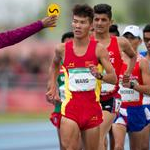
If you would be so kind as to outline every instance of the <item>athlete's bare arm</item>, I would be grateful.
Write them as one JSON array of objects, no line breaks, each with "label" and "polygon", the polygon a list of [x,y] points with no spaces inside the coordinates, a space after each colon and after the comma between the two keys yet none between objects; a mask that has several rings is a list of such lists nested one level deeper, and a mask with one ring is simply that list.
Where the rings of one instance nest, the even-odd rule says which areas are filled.
[{"label": "athlete's bare arm", "polygon": [[102,80],[109,83],[114,84],[116,84],[117,80],[117,75],[116,77],[115,71],[111,63],[110,63],[108,51],[101,45],[103,44],[98,43],[97,46],[96,50],[96,54],[102,65],[106,72],[106,75],[103,76]]},{"label": "athlete's bare arm", "polygon": [[136,62],[136,54],[133,49],[130,43],[126,38],[122,37],[118,37],[117,39],[118,39],[119,46],[121,51],[120,52],[120,53],[124,52],[130,59],[126,72],[124,74],[124,81],[127,82],[129,81],[129,78],[130,74],[131,74]]},{"label": "athlete's bare arm", "polygon": [[[139,92],[150,95],[150,70],[148,69],[149,67],[149,62],[144,58],[143,57],[140,61],[140,70],[142,75],[143,85],[135,84],[134,85],[133,89]],[[130,83],[128,83],[123,86],[130,88]]]},{"label": "athlete's bare arm", "polygon": [[54,103],[56,102],[54,101],[60,101],[59,93],[57,87],[57,78],[59,74],[60,64],[61,61],[63,57],[64,48],[64,44],[62,43],[63,44],[59,44],[56,48],[53,60],[49,70],[48,88],[48,92],[46,93],[47,99],[49,102]]}]

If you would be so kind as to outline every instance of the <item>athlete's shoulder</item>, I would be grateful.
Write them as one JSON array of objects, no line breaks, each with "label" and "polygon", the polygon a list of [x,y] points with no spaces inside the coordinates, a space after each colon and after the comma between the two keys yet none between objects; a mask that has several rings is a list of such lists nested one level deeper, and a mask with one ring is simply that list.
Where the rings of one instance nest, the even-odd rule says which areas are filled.
[{"label": "athlete's shoulder", "polygon": [[117,37],[117,38],[118,43],[122,46],[126,46],[125,45],[130,43],[128,41],[125,37],[121,36],[119,37]]},{"label": "athlete's shoulder", "polygon": [[56,45],[56,49],[59,50],[63,49],[65,47],[65,43],[60,43]]},{"label": "athlete's shoulder", "polygon": [[97,43],[96,51],[96,55],[101,58],[101,59],[106,57],[110,55],[108,55],[108,51],[101,43]]},{"label": "athlete's shoulder", "polygon": [[149,67],[149,61],[144,57],[140,55],[139,56],[137,59],[139,62],[141,70],[143,68],[144,68],[148,69]]},{"label": "athlete's shoulder", "polygon": [[118,43],[121,51],[125,52],[127,55],[130,53],[130,55],[135,56],[136,55],[130,42],[129,43],[129,39],[128,41],[125,37],[118,37]]},{"label": "athlete's shoulder", "polygon": [[97,42],[96,51],[96,53],[103,54],[106,52],[108,52],[104,46],[105,45],[100,44],[102,43]]},{"label": "athlete's shoulder", "polygon": [[65,47],[65,43],[60,43],[58,44],[57,44],[55,49],[55,53],[59,53],[60,54],[64,53]]}]

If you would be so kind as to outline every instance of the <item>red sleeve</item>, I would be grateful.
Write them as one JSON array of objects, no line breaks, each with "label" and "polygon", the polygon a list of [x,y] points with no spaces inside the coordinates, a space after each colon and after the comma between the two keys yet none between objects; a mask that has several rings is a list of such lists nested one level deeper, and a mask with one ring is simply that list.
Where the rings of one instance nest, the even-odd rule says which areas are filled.
[{"label": "red sleeve", "polygon": [[9,31],[5,31],[7,32],[0,33],[0,48],[6,47],[17,43],[23,40],[36,33],[43,29],[43,26],[41,21],[37,21],[33,23],[24,27],[22,27]]}]

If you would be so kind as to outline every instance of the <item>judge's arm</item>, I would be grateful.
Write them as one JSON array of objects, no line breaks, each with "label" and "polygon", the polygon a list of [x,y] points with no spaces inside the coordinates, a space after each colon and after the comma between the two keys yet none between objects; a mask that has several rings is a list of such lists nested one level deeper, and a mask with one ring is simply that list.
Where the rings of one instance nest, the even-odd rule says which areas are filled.
[{"label": "judge's arm", "polygon": [[57,16],[53,15],[53,16],[43,18],[42,20],[39,20],[28,25],[21,27],[15,29],[0,33],[0,48],[2,48],[13,45],[20,42],[25,39],[38,32],[45,28],[50,27],[54,27],[56,26]]}]

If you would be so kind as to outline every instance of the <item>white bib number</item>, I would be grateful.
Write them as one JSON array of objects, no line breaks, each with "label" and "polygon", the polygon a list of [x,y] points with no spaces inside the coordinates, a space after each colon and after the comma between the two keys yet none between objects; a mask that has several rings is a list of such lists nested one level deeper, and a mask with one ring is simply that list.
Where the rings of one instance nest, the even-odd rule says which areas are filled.
[{"label": "white bib number", "polygon": [[95,89],[96,85],[96,79],[91,73],[89,69],[90,68],[76,68],[74,69],[69,69],[69,90],[72,91],[90,91]]},{"label": "white bib number", "polygon": [[120,83],[119,87],[120,85],[119,94],[121,95],[122,99],[122,101],[130,102],[133,101],[139,101],[140,97],[140,96],[139,92],[136,91],[132,89],[127,88],[123,87]]},{"label": "white bib number", "polygon": [[102,86],[101,92],[105,93],[113,91],[115,89],[115,85],[104,82],[103,81]]},{"label": "white bib number", "polygon": [[[115,85],[104,82],[102,82],[102,85],[101,92],[104,93],[112,92],[115,88]],[[104,69],[102,74],[105,75],[106,73],[106,71]]]}]

